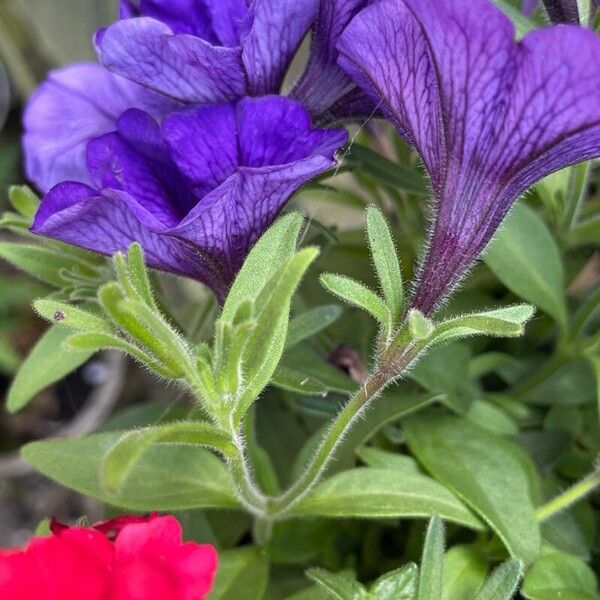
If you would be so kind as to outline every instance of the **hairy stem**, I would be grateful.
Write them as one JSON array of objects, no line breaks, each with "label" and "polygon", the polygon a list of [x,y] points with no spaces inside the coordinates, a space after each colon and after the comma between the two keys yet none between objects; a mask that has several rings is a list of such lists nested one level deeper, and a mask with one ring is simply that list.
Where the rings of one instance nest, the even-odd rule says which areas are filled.
[{"label": "hairy stem", "polygon": [[582,499],[596,488],[600,483],[600,467],[586,477],[569,488],[536,510],[536,514],[537,520],[541,522],[548,519]]}]

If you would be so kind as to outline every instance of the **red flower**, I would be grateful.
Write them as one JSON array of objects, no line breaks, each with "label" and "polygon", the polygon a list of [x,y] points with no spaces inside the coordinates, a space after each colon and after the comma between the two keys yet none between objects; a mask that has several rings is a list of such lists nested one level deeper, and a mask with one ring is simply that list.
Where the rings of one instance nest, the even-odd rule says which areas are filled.
[{"label": "red flower", "polygon": [[173,516],[160,517],[152,515],[146,518],[130,516],[118,518],[96,524],[89,528],[77,527],[70,528],[53,521],[51,527],[53,534],[49,537],[35,538],[22,550],[0,550],[0,599],[5,600],[32,600],[36,598],[53,600],[203,600],[210,590],[217,567],[217,554],[213,546],[182,542],[181,526]]}]

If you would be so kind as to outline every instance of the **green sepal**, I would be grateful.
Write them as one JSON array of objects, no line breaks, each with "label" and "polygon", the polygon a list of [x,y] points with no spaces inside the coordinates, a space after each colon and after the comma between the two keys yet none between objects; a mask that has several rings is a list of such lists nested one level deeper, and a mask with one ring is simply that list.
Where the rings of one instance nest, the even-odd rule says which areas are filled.
[{"label": "green sepal", "polygon": [[408,315],[408,324],[410,333],[413,340],[425,340],[429,338],[435,330],[435,326],[431,320],[426,317],[418,309],[412,309]]}]

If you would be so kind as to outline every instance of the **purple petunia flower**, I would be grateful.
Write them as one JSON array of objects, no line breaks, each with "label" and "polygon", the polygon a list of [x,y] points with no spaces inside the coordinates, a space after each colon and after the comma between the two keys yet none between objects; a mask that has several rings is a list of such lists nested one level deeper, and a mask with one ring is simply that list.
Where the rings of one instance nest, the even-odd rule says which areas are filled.
[{"label": "purple petunia flower", "polygon": [[558,169],[600,155],[600,39],[590,31],[577,26],[563,25],[534,31],[516,43],[514,28],[507,17],[486,0],[381,0],[358,15],[342,35],[339,45],[341,66],[376,100],[407,141],[417,148],[430,175],[436,212],[412,305],[430,315],[462,279],[496,231],[516,198],[539,179]]},{"label": "purple petunia flower", "polygon": [[[319,0],[200,0],[193,2],[186,0],[141,0],[138,11],[139,17],[122,20],[99,32],[95,40],[103,64],[113,72],[178,100],[189,103],[205,103],[234,101],[244,96],[255,96],[279,92],[286,71],[303,38],[315,20]],[[122,9],[121,14],[134,14],[131,9]]]},{"label": "purple petunia flower", "polygon": [[142,243],[149,266],[199,280],[210,286],[219,300],[223,299],[252,244],[272,222],[291,195],[306,181],[332,167],[334,152],[347,141],[346,131],[312,129],[308,113],[297,101],[277,96],[267,96],[259,99],[245,99],[235,104],[199,105],[169,114],[160,125],[150,114],[139,109],[129,109],[117,121],[116,130],[88,143],[86,159],[91,185],[79,182],[63,182],[51,189],[43,199],[31,229],[37,233],[106,254],[125,249],[134,239]]},{"label": "purple petunia flower", "polygon": [[362,118],[373,114],[374,106],[337,64],[336,43],[346,24],[372,0],[200,0],[194,3],[187,0],[141,0],[138,8],[129,0],[124,0],[121,5],[122,20],[99,32],[96,41],[103,64],[115,73],[183,102],[198,103],[234,101],[244,96],[254,96],[280,92],[283,79],[298,47],[309,28],[313,26],[313,40],[307,68],[290,95],[301,101],[317,121],[323,123],[344,118]]},{"label": "purple petunia flower", "polygon": [[245,96],[279,92],[282,78],[301,40],[311,25],[315,27],[309,66],[291,96],[303,102],[318,125],[342,118],[363,118],[374,114],[373,104],[338,66],[335,44],[340,33],[350,20],[370,0],[319,0],[283,0],[223,0],[143,0],[139,3],[121,0],[119,13],[122,20],[96,34],[98,52],[114,73],[99,65],[81,64],[53,72],[31,97],[25,113],[24,151],[28,178],[44,192],[60,181],[71,180],[91,183],[84,160],[87,142],[114,129],[117,117],[129,108],[140,108],[159,119],[186,104],[236,101]]},{"label": "purple petunia flower", "polygon": [[32,95],[25,110],[23,144],[27,176],[44,192],[59,182],[70,180],[91,183],[91,179],[87,171],[85,157],[87,143],[94,138],[114,130],[117,118],[128,108],[140,108],[159,118],[168,112],[180,107],[179,103],[113,74],[98,64],[79,64],[51,72],[48,78]]}]

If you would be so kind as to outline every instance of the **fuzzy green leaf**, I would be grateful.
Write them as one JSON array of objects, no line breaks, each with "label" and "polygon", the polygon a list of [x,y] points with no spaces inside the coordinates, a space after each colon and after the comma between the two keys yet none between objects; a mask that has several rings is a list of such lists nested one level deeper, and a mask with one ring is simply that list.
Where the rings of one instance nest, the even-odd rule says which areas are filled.
[{"label": "fuzzy green leaf", "polygon": [[65,276],[65,272],[77,273],[90,278],[97,278],[99,273],[91,266],[71,256],[40,246],[29,244],[17,244],[13,242],[0,242],[0,257],[8,261],[17,268],[38,279],[60,289],[67,286],[71,283]]},{"label": "fuzzy green leaf", "polygon": [[307,311],[291,319],[286,344],[286,348],[288,349],[313,336],[333,324],[341,316],[342,310],[340,306],[336,305],[323,305]]},{"label": "fuzzy green leaf", "polygon": [[63,342],[73,333],[67,329],[57,326],[52,326],[44,333],[20,367],[9,389],[7,399],[7,407],[10,412],[15,412],[25,407],[38,392],[61,379],[85,363],[95,351],[76,351],[63,348]]},{"label": "fuzzy green leaf", "polygon": [[530,487],[530,474],[534,468],[529,463],[529,459],[520,448],[513,443],[487,432],[463,420],[441,413],[428,411],[407,419],[404,423],[404,431],[410,449],[428,471],[451,489],[477,512],[499,536],[512,555],[529,563],[536,559],[540,550],[540,531],[535,515],[534,503]]},{"label": "fuzzy green leaf", "polygon": [[246,381],[243,392],[238,401],[238,417],[242,415],[268,384],[276,369],[283,353],[288,329],[290,305],[293,295],[305,272],[318,255],[318,250],[314,248],[305,248],[289,258],[274,276],[273,281],[269,283],[270,293],[256,316],[256,325],[245,347],[243,362],[244,377]]},{"label": "fuzzy green leaf", "polygon": [[300,213],[291,213],[280,218],[261,236],[248,255],[229,292],[222,311],[221,318],[227,322],[232,322],[241,303],[248,302],[253,303],[281,265],[286,263],[294,253],[304,218]]},{"label": "fuzzy green leaf", "polygon": [[388,309],[383,301],[378,295],[363,284],[348,277],[336,274],[331,273],[327,274],[323,274],[320,279],[324,287],[341,299],[364,310],[370,314],[385,327],[389,329],[391,316]]},{"label": "fuzzy green leaf", "polygon": [[564,293],[564,273],[561,255],[553,237],[540,217],[524,203],[519,203],[513,209],[502,228],[498,231],[484,257],[486,263],[494,273],[511,291],[537,306],[555,318],[560,324],[565,325],[567,317]]},{"label": "fuzzy green leaf", "polygon": [[129,247],[128,254],[128,269],[131,282],[139,297],[148,307],[158,311],[158,307],[154,298],[150,281],[148,270],[145,263],[143,251],[141,245],[136,242]]},{"label": "fuzzy green leaf", "polygon": [[366,219],[369,244],[375,267],[383,294],[390,311],[393,323],[397,322],[401,315],[404,300],[403,295],[403,285],[400,265],[395,246],[389,226],[380,210],[371,204],[367,209]]},{"label": "fuzzy green leaf", "polygon": [[498,566],[488,578],[473,598],[473,600],[512,600],[523,574],[523,566],[520,560],[511,559]]},{"label": "fuzzy green leaf", "polygon": [[533,306],[526,304],[519,304],[493,310],[465,315],[449,319],[436,325],[433,334],[428,340],[428,344],[437,344],[455,339],[477,335],[484,335],[500,337],[515,337],[523,335],[525,325],[531,318],[535,311]]},{"label": "fuzzy green leaf", "polygon": [[561,552],[554,552],[543,556],[535,562],[527,574],[522,587],[522,595],[529,600],[592,600],[598,597],[598,583],[593,570],[580,558]]},{"label": "fuzzy green leaf", "polygon": [[219,553],[219,567],[213,587],[206,600],[261,600],[266,590],[269,572],[269,565],[266,557],[260,549],[253,547],[245,547]]},{"label": "fuzzy green leaf", "polygon": [[352,575],[332,573],[320,568],[311,568],[306,571],[306,575],[337,600],[366,600],[367,596],[366,590]]},{"label": "fuzzy green leaf", "polygon": [[78,331],[104,333],[110,334],[114,333],[114,329],[108,321],[101,317],[86,310],[61,302],[45,299],[37,299],[33,304],[35,310],[43,317],[53,323]]},{"label": "fuzzy green leaf", "polygon": [[292,510],[295,514],[307,516],[358,518],[417,517],[430,517],[440,514],[445,519],[475,529],[481,529],[481,524],[455,496],[441,485],[425,475],[404,473],[388,469],[359,468],[339,473],[323,481]]},{"label": "fuzzy green leaf", "polygon": [[234,449],[227,434],[209,423],[197,421],[183,421],[135,430],[125,433],[122,437],[105,455],[102,463],[101,474],[102,483],[109,491],[113,492],[119,489],[142,455],[152,446],[159,443],[183,443],[198,446],[204,446],[221,451],[226,454],[232,453]]},{"label": "fuzzy green leaf", "polygon": [[418,577],[418,566],[414,563],[408,563],[402,567],[383,575],[373,583],[369,591],[373,594],[377,600],[415,600],[417,595]]},{"label": "fuzzy green leaf", "polygon": [[442,572],[445,537],[443,521],[439,517],[434,516],[429,523],[423,549],[420,570],[417,600],[441,600],[442,594]]},{"label": "fuzzy green leaf", "polygon": [[447,551],[443,560],[443,570],[444,574],[442,600],[456,600],[460,598],[471,598],[483,583],[487,575],[488,567],[485,555],[479,550],[472,546],[454,546]]},{"label": "fuzzy green leaf", "polygon": [[225,508],[239,508],[226,468],[216,456],[207,450],[195,446],[179,444],[160,444],[150,447],[139,459],[118,491],[112,494],[103,484],[101,476],[104,457],[123,437],[123,432],[110,432],[72,439],[45,440],[28,444],[22,450],[22,457],[40,472],[69,488],[112,505],[134,511],[170,511],[206,507]]}]

